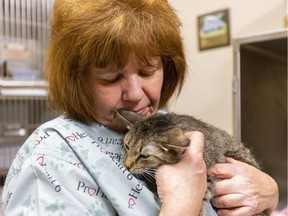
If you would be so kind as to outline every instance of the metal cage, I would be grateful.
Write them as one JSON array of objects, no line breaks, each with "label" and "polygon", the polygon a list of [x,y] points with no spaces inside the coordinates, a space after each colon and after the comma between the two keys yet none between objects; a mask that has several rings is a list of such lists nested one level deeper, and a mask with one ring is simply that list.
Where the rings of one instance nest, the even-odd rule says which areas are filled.
[{"label": "metal cage", "polygon": [[48,22],[53,6],[54,0],[0,0],[0,174],[1,182],[0,186],[3,185],[3,179],[16,153],[21,145],[38,125],[54,117],[54,114],[48,110],[46,85],[46,81],[40,81],[43,77],[43,66],[47,48],[47,42],[49,37]]},{"label": "metal cage", "polygon": [[5,175],[21,145],[36,128],[41,124],[55,117],[57,114],[48,109],[47,98],[46,82],[42,81],[34,81],[28,82],[0,80],[0,164],[1,176]]}]

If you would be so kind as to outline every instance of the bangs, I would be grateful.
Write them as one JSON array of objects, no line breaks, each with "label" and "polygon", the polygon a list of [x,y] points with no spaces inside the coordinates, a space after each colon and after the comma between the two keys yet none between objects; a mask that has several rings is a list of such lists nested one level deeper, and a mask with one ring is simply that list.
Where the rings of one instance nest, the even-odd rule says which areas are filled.
[{"label": "bangs", "polygon": [[[159,56],[163,53],[157,44],[156,39],[151,37],[149,38],[143,34],[126,36],[126,33],[122,32],[124,33],[120,36],[111,38],[108,38],[98,45],[96,50],[91,50],[94,61],[93,64],[97,67],[106,67],[109,65],[114,65],[118,68],[123,68],[126,64],[129,57],[133,54],[139,62],[149,65],[149,58],[152,56]],[[142,39],[145,38],[145,40]]]},{"label": "bangs", "polygon": [[[149,64],[149,57],[154,56],[173,56],[178,54],[176,50],[180,48],[181,40],[178,33],[180,22],[176,19],[170,19],[167,24],[167,18],[163,16],[161,12],[155,12],[156,16],[151,16],[151,14],[141,10],[142,9],[127,11],[127,7],[124,12],[118,8],[119,9],[114,11],[113,18],[109,17],[103,17],[103,23],[99,22],[95,23],[92,21],[83,27],[84,32],[81,36],[80,43],[82,43],[80,56],[83,62],[87,63],[87,59],[93,59],[91,63],[97,67],[105,67],[112,64],[120,68],[124,67],[130,55],[134,54],[138,60]],[[105,22],[105,20],[110,20],[110,22]]]}]

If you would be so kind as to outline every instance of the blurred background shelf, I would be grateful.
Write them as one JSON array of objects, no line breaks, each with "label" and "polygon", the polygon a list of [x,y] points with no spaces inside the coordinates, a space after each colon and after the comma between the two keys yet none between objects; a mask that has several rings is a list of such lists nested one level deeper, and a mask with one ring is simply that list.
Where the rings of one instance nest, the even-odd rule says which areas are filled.
[{"label": "blurred background shelf", "polygon": [[47,85],[43,71],[45,57],[47,49],[47,44],[49,35],[48,26],[48,22],[54,0],[24,0],[0,0],[0,170],[1,184],[2,186],[7,171],[19,148],[31,133],[41,124],[56,116],[56,114],[50,111],[48,107],[47,96]]}]

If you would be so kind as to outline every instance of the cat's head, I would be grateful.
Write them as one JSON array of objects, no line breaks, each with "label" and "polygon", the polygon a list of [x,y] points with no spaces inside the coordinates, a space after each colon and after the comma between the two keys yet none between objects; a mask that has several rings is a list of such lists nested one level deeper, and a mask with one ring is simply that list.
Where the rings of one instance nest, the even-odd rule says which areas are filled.
[{"label": "cat's head", "polygon": [[177,163],[182,155],[185,149],[191,141],[186,137],[181,129],[176,127],[170,115],[162,114],[157,114],[151,117],[147,118],[142,117],[142,116],[127,110],[117,110],[118,114],[126,123],[129,130],[128,131],[124,138],[124,147],[126,152],[124,164],[129,171],[135,174],[140,174],[152,169],[155,169],[163,164],[170,164]]}]

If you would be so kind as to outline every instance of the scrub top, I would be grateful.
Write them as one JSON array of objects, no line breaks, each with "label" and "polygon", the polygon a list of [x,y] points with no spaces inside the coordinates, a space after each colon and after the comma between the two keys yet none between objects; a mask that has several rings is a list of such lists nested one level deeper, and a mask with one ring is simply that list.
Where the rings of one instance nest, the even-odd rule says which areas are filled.
[{"label": "scrub top", "polygon": [[[145,186],[145,183],[134,177],[125,167],[123,163],[124,154],[124,150],[122,146],[123,138],[123,134],[118,133],[96,123],[89,125],[84,124],[71,119],[63,115],[46,123],[39,127],[26,141],[22,146],[19,151],[9,170],[4,187],[3,196],[3,216],[27,215],[32,216],[63,216],[67,215],[71,216],[75,215],[88,216],[93,215],[102,216],[106,215],[141,216],[153,216],[159,215],[161,205],[158,198]],[[213,216],[217,215],[208,202],[205,215]]]}]

